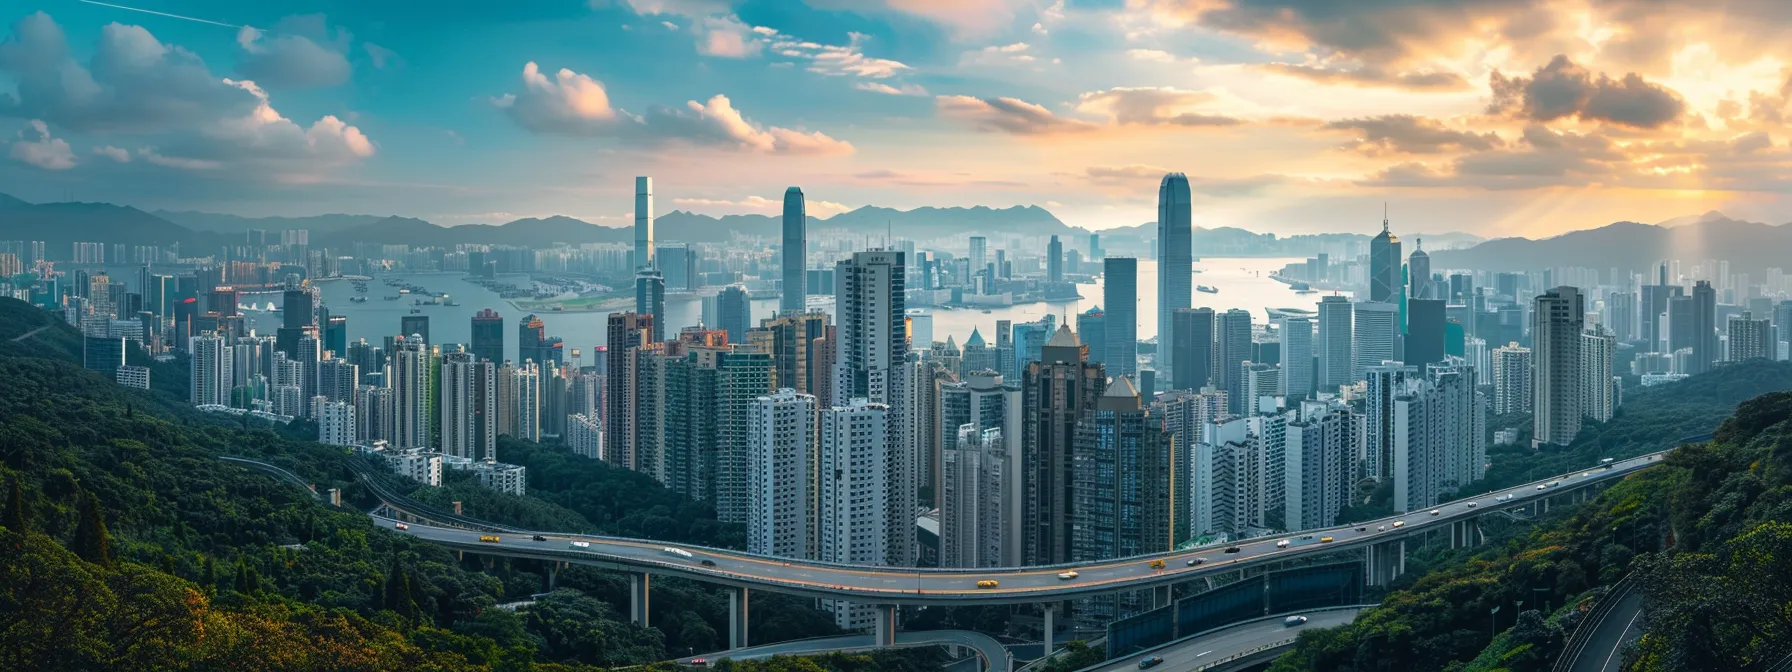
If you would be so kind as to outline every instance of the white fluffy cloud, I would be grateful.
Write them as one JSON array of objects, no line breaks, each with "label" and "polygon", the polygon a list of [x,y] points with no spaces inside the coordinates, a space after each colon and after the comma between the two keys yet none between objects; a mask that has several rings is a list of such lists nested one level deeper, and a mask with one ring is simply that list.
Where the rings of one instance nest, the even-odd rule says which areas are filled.
[{"label": "white fluffy cloud", "polygon": [[107,145],[105,146],[99,146],[92,149],[94,155],[110,159],[117,163],[128,163],[132,160],[129,150],[114,146]]},{"label": "white fluffy cloud", "polygon": [[75,167],[76,159],[70,146],[65,140],[52,137],[46,124],[39,120],[31,120],[26,129],[19,132],[16,139],[11,143],[10,156],[15,160],[47,170],[66,170]]},{"label": "white fluffy cloud", "polygon": [[874,81],[868,81],[855,84],[854,88],[861,90],[890,95],[925,96],[929,94],[927,90],[919,85],[911,84],[903,84],[898,87]]},{"label": "white fluffy cloud", "polygon": [[847,155],[855,151],[852,145],[819,132],[761,125],[746,118],[725,95],[717,94],[704,102],[688,101],[681,107],[654,107],[639,116],[612,106],[603,83],[583,74],[563,68],[550,80],[533,61],[523,67],[524,90],[493,99],[493,103],[521,127],[536,133],[617,138],[634,142],[675,142],[754,153],[805,155]]},{"label": "white fluffy cloud", "polygon": [[[352,37],[343,29],[330,30],[321,15],[287,17],[280,22],[271,34],[249,26],[240,28],[236,40],[242,52],[237,69],[244,78],[277,88],[309,88],[335,86],[348,81],[351,68],[346,54],[351,44]],[[383,55],[370,49],[369,53],[379,68],[384,61]]]}]

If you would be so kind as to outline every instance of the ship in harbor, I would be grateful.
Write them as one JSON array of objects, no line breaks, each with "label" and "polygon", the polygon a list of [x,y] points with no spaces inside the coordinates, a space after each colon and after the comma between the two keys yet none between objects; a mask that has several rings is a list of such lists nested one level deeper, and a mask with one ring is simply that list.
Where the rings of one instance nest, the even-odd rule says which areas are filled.
[{"label": "ship in harbor", "polygon": [[1220,291],[1216,288],[1204,285],[1198,285],[1196,289],[1200,292],[1212,294],[1216,294]]}]

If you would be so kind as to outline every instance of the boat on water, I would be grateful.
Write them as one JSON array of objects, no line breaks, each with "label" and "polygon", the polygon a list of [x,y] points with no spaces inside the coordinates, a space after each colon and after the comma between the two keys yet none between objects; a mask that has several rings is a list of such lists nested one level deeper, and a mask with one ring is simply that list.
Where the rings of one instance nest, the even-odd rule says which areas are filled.
[{"label": "boat on water", "polygon": [[419,314],[423,311],[419,308],[413,308],[410,310],[410,314]]},{"label": "boat on water", "polygon": [[1220,293],[1217,288],[1211,287],[1204,285],[1198,285],[1196,289],[1200,292],[1214,294]]},{"label": "boat on water", "polygon": [[1301,290],[1297,290],[1295,294],[1302,295],[1306,295],[1318,293],[1318,290],[1306,289]]},{"label": "boat on water", "polygon": [[364,296],[355,296],[351,297],[350,301],[356,303],[363,303],[368,301],[368,298]]}]

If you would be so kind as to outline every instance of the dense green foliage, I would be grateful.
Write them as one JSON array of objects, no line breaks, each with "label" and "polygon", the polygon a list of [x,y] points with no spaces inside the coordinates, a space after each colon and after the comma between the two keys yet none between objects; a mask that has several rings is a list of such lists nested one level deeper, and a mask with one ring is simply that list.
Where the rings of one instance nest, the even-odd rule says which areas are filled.
[{"label": "dense green foliage", "polygon": [[[1432,552],[1434,571],[1406,580],[1351,625],[1303,634],[1292,651],[1275,662],[1273,672],[1308,670],[1547,670],[1581,618],[1580,606],[1628,573],[1637,572],[1646,596],[1646,636],[1627,658],[1627,670],[1740,669],[1785,655],[1792,625],[1792,507],[1792,393],[1776,392],[1740,404],[1707,441],[1681,446],[1660,467],[1628,477],[1589,504],[1558,515],[1489,549]],[[1565,469],[1582,459],[1640,454],[1719,426],[1710,418],[1726,400],[1791,387],[1786,363],[1763,364],[1758,369],[1728,368],[1631,397],[1625,415],[1592,429],[1565,452],[1534,458]],[[1515,469],[1505,476],[1522,481]]]},{"label": "dense green foliage", "polygon": [[[0,303],[0,420],[0,670],[178,669],[343,670],[566,670],[643,664],[726,647],[727,595],[689,582],[655,581],[653,629],[636,626],[615,613],[626,601],[622,577],[580,566],[560,572],[559,590],[516,612],[498,606],[543,590],[546,572],[538,563],[466,556],[381,528],[351,508],[336,510],[292,484],[217,458],[234,454],[279,464],[322,490],[341,487],[347,503],[372,501],[351,475],[348,452],[222,416],[196,412],[170,392],[126,390],[79,366],[78,334],[53,316],[8,298]],[[624,490],[608,500],[570,485],[540,491],[576,509],[532,497],[508,497],[458,481],[419,498],[465,499],[473,515],[532,516],[593,531],[671,535],[697,543],[734,543],[707,510],[634,475],[583,459],[555,465],[548,449],[506,442],[507,457],[539,463],[544,482],[590,483]],[[754,594],[754,637],[759,641],[831,634],[831,620],[804,601]],[[875,670],[848,656],[836,669]],[[48,326],[20,342],[12,338]]]}]

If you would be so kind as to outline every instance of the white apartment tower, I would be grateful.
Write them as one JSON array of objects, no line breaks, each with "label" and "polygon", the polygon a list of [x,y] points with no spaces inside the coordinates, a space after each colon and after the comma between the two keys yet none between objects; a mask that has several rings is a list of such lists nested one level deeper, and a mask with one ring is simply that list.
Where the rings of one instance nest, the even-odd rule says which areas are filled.
[{"label": "white apartment tower", "polygon": [[748,408],[748,427],[749,433],[747,483],[748,529],[748,550],[753,553],[792,558],[812,558],[811,537],[815,520],[812,463],[814,440],[815,397],[785,387],[772,395],[757,397]]},{"label": "white apartment tower", "polygon": [[906,448],[916,441],[912,433],[913,411],[905,402],[912,369],[909,365],[905,315],[905,253],[893,250],[860,251],[836,264],[836,339],[833,400],[862,399],[882,410],[889,486],[889,505],[885,510],[888,519],[879,527],[890,536],[881,547],[888,553],[886,563],[897,566],[913,566],[917,554],[915,520],[919,479],[916,450]]},{"label": "white apartment tower", "polygon": [[1607,422],[1613,417],[1617,404],[1617,384],[1614,379],[1613,363],[1616,346],[1616,338],[1612,331],[1600,325],[1584,331],[1581,337],[1581,404],[1584,417],[1599,422]]},{"label": "white apartment tower", "polygon": [[431,355],[421,335],[399,336],[391,361],[391,376],[388,383],[392,390],[392,448],[399,449],[418,448],[427,450],[432,448],[430,429],[427,424],[430,401],[428,397]]},{"label": "white apartment tower", "polygon": [[196,405],[229,405],[233,378],[232,371],[233,359],[227,349],[223,338],[214,333],[208,333],[189,338],[188,348],[191,355],[191,402]]},{"label": "white apartment tower", "polygon": [[[821,411],[819,438],[816,559],[825,562],[888,566],[893,555],[888,548],[891,521],[899,518],[892,515],[897,487],[888,434],[890,407],[858,397],[846,404]],[[839,628],[860,631],[873,625],[876,615],[873,606],[824,600],[824,608],[833,609]],[[911,536],[915,526],[912,506],[905,515]]]},{"label": "white apartment tower", "polygon": [[331,401],[320,404],[317,419],[319,430],[318,442],[328,445],[348,446],[357,445],[357,423],[355,406],[347,402]]},{"label": "white apartment tower", "polygon": [[1530,349],[1512,342],[1505,346],[1496,348],[1491,352],[1492,372],[1492,384],[1494,388],[1493,413],[1497,415],[1512,413],[1525,413],[1531,411],[1532,395],[1532,353]]}]

